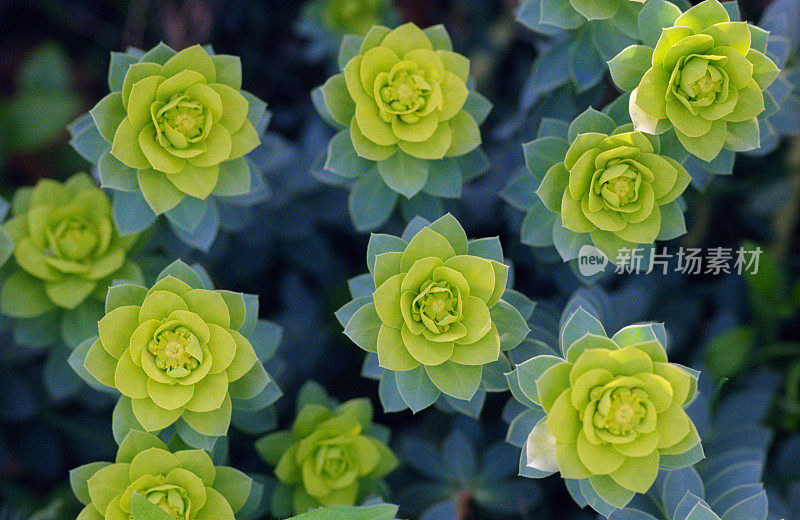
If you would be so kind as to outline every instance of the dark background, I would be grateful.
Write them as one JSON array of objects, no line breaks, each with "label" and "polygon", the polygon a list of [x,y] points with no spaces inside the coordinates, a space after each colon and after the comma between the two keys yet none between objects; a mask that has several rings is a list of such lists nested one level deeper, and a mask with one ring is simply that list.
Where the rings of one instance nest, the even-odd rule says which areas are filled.
[{"label": "dark background", "polygon": [[[282,426],[291,421],[294,392],[302,381],[313,376],[340,399],[369,395],[379,411],[375,382],[359,377],[363,354],[341,334],[332,312],[348,301],[346,279],[365,271],[364,256],[368,235],[354,232],[348,220],[344,190],[320,185],[308,175],[309,161],[324,149],[330,132],[313,112],[308,93],[331,75],[329,61],[314,58],[309,41],[295,30],[304,2],[292,0],[250,1],[46,1],[0,0],[0,193],[8,200],[16,187],[47,177],[61,179],[91,166],[69,148],[66,124],[107,94],[106,76],[109,52],[132,46],[148,49],[161,40],[178,50],[195,43],[211,43],[216,52],[241,56],[245,88],[266,101],[272,114],[265,171],[274,191],[273,200],[260,208],[252,228],[240,237],[223,236],[208,255],[156,246],[152,252],[165,260],[176,253],[207,268],[219,287],[260,294],[261,317],[279,322],[284,328],[284,342],[272,370],[287,395],[279,404]],[[751,321],[747,288],[739,277],[680,276],[611,278],[599,286],[584,288],[567,267],[518,243],[519,216],[496,196],[522,162],[521,143],[531,140],[535,133],[524,129],[509,136],[498,131],[511,120],[519,117],[518,100],[536,55],[536,36],[514,21],[515,0],[397,0],[399,19],[423,26],[445,23],[457,50],[471,58],[478,89],[496,105],[482,132],[494,169],[467,187],[463,200],[451,207],[473,237],[499,235],[515,266],[516,288],[540,303],[535,318],[543,324],[557,324],[559,313],[575,292],[608,311],[603,320],[611,332],[628,323],[643,319],[665,321],[673,342],[671,354],[687,365],[698,359],[707,342],[727,326]],[[0,358],[0,481],[0,509],[31,511],[70,495],[64,484],[69,467],[114,456],[108,402],[52,398],[41,385],[45,353],[34,352]],[[763,158],[739,157],[733,177],[717,179],[705,193],[687,193],[689,234],[679,240],[682,245],[735,247],[747,238],[771,246],[779,264],[790,274],[798,271],[799,144],[787,141],[775,152]],[[398,434],[440,439],[454,427],[464,430],[478,449],[503,439],[506,427],[500,416],[507,394],[490,396],[479,422],[430,410],[414,416],[409,413],[377,415]],[[521,486],[519,492],[533,497],[545,491],[548,501],[531,500],[525,519],[555,514],[563,518],[583,518],[559,482],[551,479],[532,488]],[[232,464],[243,470],[270,473],[252,450],[252,438],[234,431],[230,436]],[[739,0],[744,19],[757,21],[770,0]],[[800,322],[790,319],[776,325],[775,338],[800,338]],[[773,420],[780,437],[796,429],[798,422],[785,410]],[[59,503],[57,518],[74,518],[74,504],[67,499]],[[459,519],[494,517],[468,507],[460,512]],[[469,485],[452,495],[469,505]],[[397,218],[386,229],[399,234],[403,223]],[[400,474],[392,484],[401,489],[407,478]],[[776,370],[784,362],[767,360]]]}]

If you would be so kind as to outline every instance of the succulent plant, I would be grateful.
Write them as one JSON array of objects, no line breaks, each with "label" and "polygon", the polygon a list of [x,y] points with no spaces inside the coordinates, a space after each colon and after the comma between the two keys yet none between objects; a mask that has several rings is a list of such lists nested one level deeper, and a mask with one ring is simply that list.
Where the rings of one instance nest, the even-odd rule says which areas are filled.
[{"label": "succulent plant", "polygon": [[355,399],[339,404],[331,400],[321,387],[312,382],[305,385],[298,398],[296,417],[290,430],[271,433],[260,439],[255,446],[266,462],[275,467],[275,474],[280,483],[272,499],[272,514],[281,517],[304,512],[321,506],[342,505],[353,505],[362,501],[371,494],[382,492],[382,479],[399,464],[394,454],[387,446],[389,430],[373,423],[373,410],[368,398]]},{"label": "succulent plant", "polygon": [[718,0],[706,0],[683,13],[673,6],[663,12],[674,19],[674,26],[664,28],[654,48],[641,45],[629,46],[609,63],[612,75],[619,88],[630,91],[630,115],[637,129],[649,133],[662,133],[673,128],[681,144],[692,154],[705,161],[712,161],[723,148],[734,151],[747,151],[760,148],[759,115],[765,110],[764,91],[778,76],[779,68],[765,55],[768,33],[745,22],[731,21],[729,13]]},{"label": "succulent plant", "polygon": [[485,241],[468,241],[464,230],[452,215],[448,214],[431,224],[418,227],[408,240],[390,235],[373,234],[368,245],[367,258],[374,288],[371,296],[361,298],[345,307],[351,315],[345,323],[345,334],[364,350],[377,353],[379,367],[394,373],[401,395],[419,393],[435,398],[441,393],[463,401],[472,399],[481,387],[484,366],[504,358],[502,352],[518,346],[529,330],[518,310],[502,299],[508,279],[508,266],[502,263],[502,252],[497,241],[497,249],[481,248]]},{"label": "succulent plant", "polygon": [[[128,256],[138,237],[134,235],[120,236],[113,222],[110,201],[104,192],[85,173],[77,173],[63,183],[48,179],[41,180],[32,188],[19,188],[13,199],[10,218],[4,223],[4,229],[13,242],[13,252],[9,270],[0,290],[0,310],[6,315],[20,320],[19,339],[26,344],[22,330],[32,330],[38,338],[62,336],[63,340],[74,346],[93,332],[95,308],[99,306],[113,280],[142,281],[142,271]],[[87,329],[91,330],[83,337],[78,337]],[[47,319],[56,315],[56,320]]]},{"label": "succulent plant", "polygon": [[628,46],[639,42],[643,33],[642,25],[657,24],[659,20],[645,11],[648,4],[640,0],[521,0],[515,13],[518,23],[553,42],[542,45],[537,51],[526,85],[519,98],[519,109],[529,117],[512,119],[505,127],[516,131],[543,116],[568,119],[587,104],[584,95],[596,99],[606,89],[602,84],[608,73],[607,62]]},{"label": "succulent plant", "polygon": [[131,431],[120,444],[115,462],[93,462],[70,471],[70,482],[76,497],[85,506],[78,516],[78,520],[104,520],[137,518],[137,499],[143,498],[148,503],[167,514],[163,517],[184,520],[234,520],[236,513],[241,510],[256,487],[251,478],[234,468],[214,465],[210,456],[203,450],[184,450],[172,452],[157,436],[139,431]]},{"label": "succulent plant", "polygon": [[[125,53],[112,53],[109,74],[110,93],[96,104],[90,113],[73,124],[73,145],[79,153],[97,165],[103,186],[115,190],[115,218],[128,229],[138,231],[152,224],[156,216],[164,213],[179,235],[194,246],[201,240],[193,236],[201,226],[205,235],[215,236],[219,223],[218,209],[213,199],[249,195],[258,190],[262,181],[244,156],[260,143],[259,130],[266,105],[254,95],[242,90],[241,65],[238,56],[217,55],[198,45],[177,52],[162,43],[147,52],[131,48]],[[215,218],[217,224],[203,222]]]},{"label": "succulent plant", "polygon": [[582,494],[596,497],[616,508],[623,508],[636,493],[646,493],[655,480],[660,467],[674,468],[692,465],[703,457],[703,451],[697,430],[684,409],[695,397],[697,388],[697,373],[668,361],[665,348],[666,340],[663,326],[655,324],[631,325],[609,338],[600,322],[580,306],[567,320],[559,335],[563,357],[547,354],[538,355],[519,365],[507,377],[516,397],[532,409],[517,418],[532,425],[523,450],[521,465],[529,476],[538,478],[559,471],[562,478],[577,481]]},{"label": "succulent plant", "polygon": [[372,27],[383,23],[393,6],[393,1],[389,0],[316,0],[307,4],[305,8],[305,16],[333,33],[338,35],[355,34],[361,36],[365,35]]},{"label": "succulent plant", "polygon": [[[156,433],[180,420],[179,431],[189,445],[195,442],[192,432],[211,438],[227,435],[234,405],[249,405],[249,409],[265,408],[279,396],[276,386],[265,370],[258,354],[248,338],[256,326],[256,298],[237,293],[208,288],[197,273],[184,263],[177,261],[161,273],[157,282],[149,289],[136,285],[117,285],[110,290],[106,303],[106,314],[98,323],[99,337],[87,340],[75,353],[88,373],[78,373],[122,394],[114,416],[115,435],[120,439],[132,428]],[[265,348],[272,346],[257,345],[263,357]]]},{"label": "succulent plant", "polygon": [[553,26],[563,29],[577,29],[588,21],[613,19],[619,15],[620,18],[624,16],[626,11],[634,11],[636,14],[646,0],[526,0],[521,3],[520,10],[524,18],[538,18],[539,23]]},{"label": "succulent plant", "polygon": [[650,245],[657,239],[666,240],[686,233],[683,212],[677,199],[692,180],[685,168],[671,157],[660,154],[660,141],[658,137],[634,130],[632,125],[617,126],[611,118],[589,108],[571,123],[565,139],[557,136],[545,136],[525,145],[526,163],[529,174],[515,180],[507,187],[504,195],[510,201],[528,201],[520,207],[527,212],[522,231],[524,244],[543,246],[554,244],[565,261],[575,258],[581,245],[593,244],[613,262],[624,261],[623,250],[631,251],[640,244]]},{"label": "succulent plant", "polygon": [[388,218],[396,202],[398,193],[409,199],[422,192],[435,197],[459,197],[463,180],[483,171],[485,162],[465,159],[481,145],[479,126],[491,108],[490,102],[468,88],[470,65],[469,59],[453,51],[449,36],[443,25],[424,30],[409,22],[393,30],[376,25],[362,38],[345,38],[340,56],[341,73],[332,77],[313,93],[316,108],[325,119],[341,131],[330,142],[325,170],[346,182],[355,181],[354,194],[360,185],[376,182],[389,204],[376,207],[368,215],[362,215],[361,207],[369,202],[351,198],[351,213],[359,229],[375,228]]}]

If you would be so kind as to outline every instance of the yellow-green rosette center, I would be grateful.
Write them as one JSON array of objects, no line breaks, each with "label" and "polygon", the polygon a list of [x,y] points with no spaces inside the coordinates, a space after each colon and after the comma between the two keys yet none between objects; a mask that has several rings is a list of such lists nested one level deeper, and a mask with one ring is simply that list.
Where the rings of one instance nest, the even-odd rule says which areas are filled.
[{"label": "yellow-green rosette center", "polygon": [[582,413],[583,430],[589,442],[596,445],[606,443],[617,445],[631,443],[642,435],[653,431],[656,424],[656,409],[652,399],[642,382],[635,377],[620,377],[605,384],[592,388],[588,395],[588,405]]},{"label": "yellow-green rosette center", "polygon": [[635,166],[625,161],[611,161],[604,170],[599,170],[595,175],[595,181],[593,185],[593,193],[600,197],[606,207],[613,210],[624,211],[628,205],[638,200],[639,190],[641,183],[641,175]]},{"label": "yellow-green rosette center", "polygon": [[[319,106],[326,118],[350,130],[349,144],[342,133],[337,139],[344,146],[352,146],[357,155],[380,165],[379,173],[388,187],[410,199],[421,190],[427,179],[428,161],[465,155],[479,146],[481,141],[478,119],[482,121],[489,109],[479,97],[481,108],[466,102],[470,94],[468,87],[470,64],[467,58],[454,52],[445,30],[438,26],[424,31],[411,22],[393,30],[380,26],[373,26],[365,37],[365,43],[357,54],[349,53],[350,59],[343,65],[341,73],[330,78],[319,90],[326,106]],[[361,24],[350,22],[346,25]]]},{"label": "yellow-green rosette center", "polygon": [[441,281],[427,280],[421,287],[419,294],[411,302],[411,316],[414,321],[421,323],[433,334],[440,334],[448,331],[453,323],[459,322],[462,317],[462,299],[458,287],[451,286],[447,281]]},{"label": "yellow-green rosette center", "polygon": [[[579,307],[559,330],[565,359],[539,356],[516,366],[522,376],[520,388],[531,387],[547,415],[534,426],[527,439],[527,463],[529,467],[548,473],[559,471],[564,479],[584,479],[603,500],[617,509],[624,508],[636,493],[646,494],[657,479],[660,467],[687,467],[703,456],[698,432],[684,409],[697,393],[697,374],[669,362],[664,344],[664,330],[660,324],[639,324],[625,327],[610,339],[598,319]],[[680,465],[670,458],[681,454]]]},{"label": "yellow-green rosette center", "polygon": [[184,149],[206,138],[211,128],[212,118],[201,102],[186,95],[174,94],[167,103],[155,102],[152,107],[152,118],[157,131],[158,138],[163,146],[170,146],[176,149]]},{"label": "yellow-green rosette center", "polygon": [[315,460],[319,474],[324,476],[328,479],[339,481],[349,473],[353,473],[348,483],[354,481],[356,476],[352,459],[347,450],[338,444],[329,442],[319,446],[315,454]]},{"label": "yellow-green rosette center", "polygon": [[600,396],[592,419],[595,427],[606,430],[616,436],[626,436],[636,431],[647,414],[647,410],[642,401],[647,397],[645,392],[639,389],[619,388],[604,390],[598,388]]},{"label": "yellow-green rosette center", "polygon": [[721,91],[722,82],[721,79],[721,73],[716,69],[711,69],[706,72],[706,74],[694,83],[693,88],[695,98],[702,96],[705,97]]},{"label": "yellow-green rosette center", "polygon": [[417,123],[421,117],[416,113],[426,106],[433,89],[431,85],[425,78],[425,73],[415,62],[403,61],[395,65],[388,74],[380,74],[376,83],[376,99],[380,100],[379,105],[383,119],[388,122],[392,120],[391,115],[398,115],[403,122],[410,124]]},{"label": "yellow-green rosette center", "polygon": [[86,173],[78,173],[62,183],[47,179],[40,180],[35,187],[23,189],[25,196],[15,197],[13,216],[4,223],[4,228],[13,242],[13,264],[9,263],[2,289],[2,313],[17,318],[33,318],[57,308],[73,310],[90,298],[97,300],[114,279],[136,281],[141,277],[141,271],[128,257],[128,252],[138,239],[135,233],[121,238],[113,220],[109,198]]},{"label": "yellow-green rosette center", "polygon": [[156,367],[170,377],[175,378],[185,377],[200,366],[204,356],[199,342],[193,333],[186,327],[168,323],[159,328],[146,348],[154,357]]},{"label": "yellow-green rosette center", "polygon": [[189,520],[191,511],[191,502],[186,492],[182,487],[174,485],[165,484],[149,488],[144,494],[145,498],[171,516],[177,519],[184,520]]},{"label": "yellow-green rosette center", "polygon": [[85,260],[94,252],[98,244],[97,228],[90,222],[80,217],[70,217],[60,221],[47,232],[47,239],[49,247],[44,251],[46,255],[78,262]]},{"label": "yellow-green rosette center", "polygon": [[722,67],[729,59],[723,56],[703,55],[692,55],[680,59],[678,65],[673,73],[673,91],[677,99],[694,114],[699,107],[708,106],[716,102],[725,102],[729,91],[729,77]]},{"label": "yellow-green rosette center", "polygon": [[[574,233],[590,233],[594,245],[604,251],[609,258],[618,258],[622,248],[634,248],[636,244],[648,244],[654,242],[661,230],[684,227],[675,200],[685,189],[691,178],[683,166],[669,157],[660,154],[660,139],[635,131],[627,131],[633,126],[628,125],[614,129],[610,135],[594,131],[577,135],[569,146],[564,163],[552,165],[537,192],[550,211],[561,213],[563,227]],[[575,120],[581,123],[605,127],[607,131],[616,124],[604,114],[588,111]]]},{"label": "yellow-green rosette center", "polygon": [[629,200],[632,195],[633,197],[635,190],[635,185],[631,178],[624,177],[620,177],[615,179],[613,183],[613,193],[618,197],[621,202]]}]

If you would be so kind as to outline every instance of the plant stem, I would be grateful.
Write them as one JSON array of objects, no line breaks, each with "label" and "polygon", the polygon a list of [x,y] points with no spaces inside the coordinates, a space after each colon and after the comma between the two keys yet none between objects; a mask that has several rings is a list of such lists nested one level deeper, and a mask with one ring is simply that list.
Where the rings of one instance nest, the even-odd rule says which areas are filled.
[{"label": "plant stem", "polygon": [[471,506],[472,498],[470,492],[465,490],[458,495],[458,499],[456,507],[456,520],[470,520],[472,517],[472,504]]}]

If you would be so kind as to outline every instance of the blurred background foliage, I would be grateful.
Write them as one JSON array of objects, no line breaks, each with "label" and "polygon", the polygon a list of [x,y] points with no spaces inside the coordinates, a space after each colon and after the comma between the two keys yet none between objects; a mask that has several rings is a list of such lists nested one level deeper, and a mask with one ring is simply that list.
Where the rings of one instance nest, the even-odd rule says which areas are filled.
[{"label": "blurred background foliage", "polygon": [[[553,342],[561,310],[583,305],[597,312],[609,332],[639,320],[663,321],[670,336],[671,359],[707,371],[705,408],[695,418],[719,411],[707,428],[755,423],[764,432],[756,460],[770,499],[770,519],[800,520],[800,201],[800,139],[788,135],[800,132],[800,87],[797,50],[800,38],[800,4],[795,0],[738,0],[743,18],[764,25],[785,40],[785,104],[777,116],[783,136],[766,156],[739,155],[732,175],[710,179],[704,192],[687,191],[689,233],[670,246],[736,248],[743,244],[759,245],[765,252],[758,275],[606,275],[586,286],[553,251],[533,249],[518,242],[522,215],[497,196],[523,165],[521,143],[533,140],[542,117],[570,119],[590,105],[600,109],[618,94],[606,76],[585,92],[546,84],[546,74],[533,66],[554,40],[534,33],[515,21],[516,0],[398,0],[381,14],[387,23],[412,21],[423,27],[444,22],[458,51],[470,57],[478,90],[496,106],[482,130],[492,170],[466,186],[463,198],[446,204],[473,237],[499,235],[514,267],[515,288],[538,302],[530,322],[532,338]],[[156,236],[150,248],[154,272],[174,256],[203,264],[219,287],[260,294],[261,317],[280,323],[284,331],[276,362],[270,368],[287,396],[278,403],[280,427],[291,423],[293,396],[303,381],[312,377],[340,400],[368,395],[380,411],[376,382],[359,377],[363,355],[343,334],[332,313],[348,300],[347,279],[363,272],[367,235],[354,232],[347,213],[346,191],[320,184],[310,173],[333,132],[314,112],[308,92],[329,77],[340,33],[310,15],[316,11],[298,0],[70,0],[0,0],[0,194],[9,200],[15,188],[47,177],[63,179],[90,166],[69,147],[66,125],[105,94],[109,52],[132,46],[147,48],[161,40],[178,50],[195,43],[212,43],[216,51],[242,56],[244,87],[269,103],[273,116],[262,146],[252,154],[273,191],[270,200],[235,216],[207,254]],[[0,519],[73,519],[78,507],[66,485],[68,469],[90,461],[109,460],[115,451],[108,398],[85,387],[64,367],[67,354],[13,345],[5,323],[0,345]],[[393,428],[395,449],[404,464],[388,481],[403,517],[427,520],[519,518],[591,519],[597,514],[577,508],[557,476],[539,482],[515,477],[518,452],[505,441],[503,410],[507,394],[489,396],[479,421],[432,409],[422,413],[378,414],[378,421]],[[230,464],[269,481],[268,470],[254,453],[252,437],[232,430],[229,441]],[[385,228],[398,235],[405,224],[398,215]],[[740,447],[735,438],[723,448]]]}]

